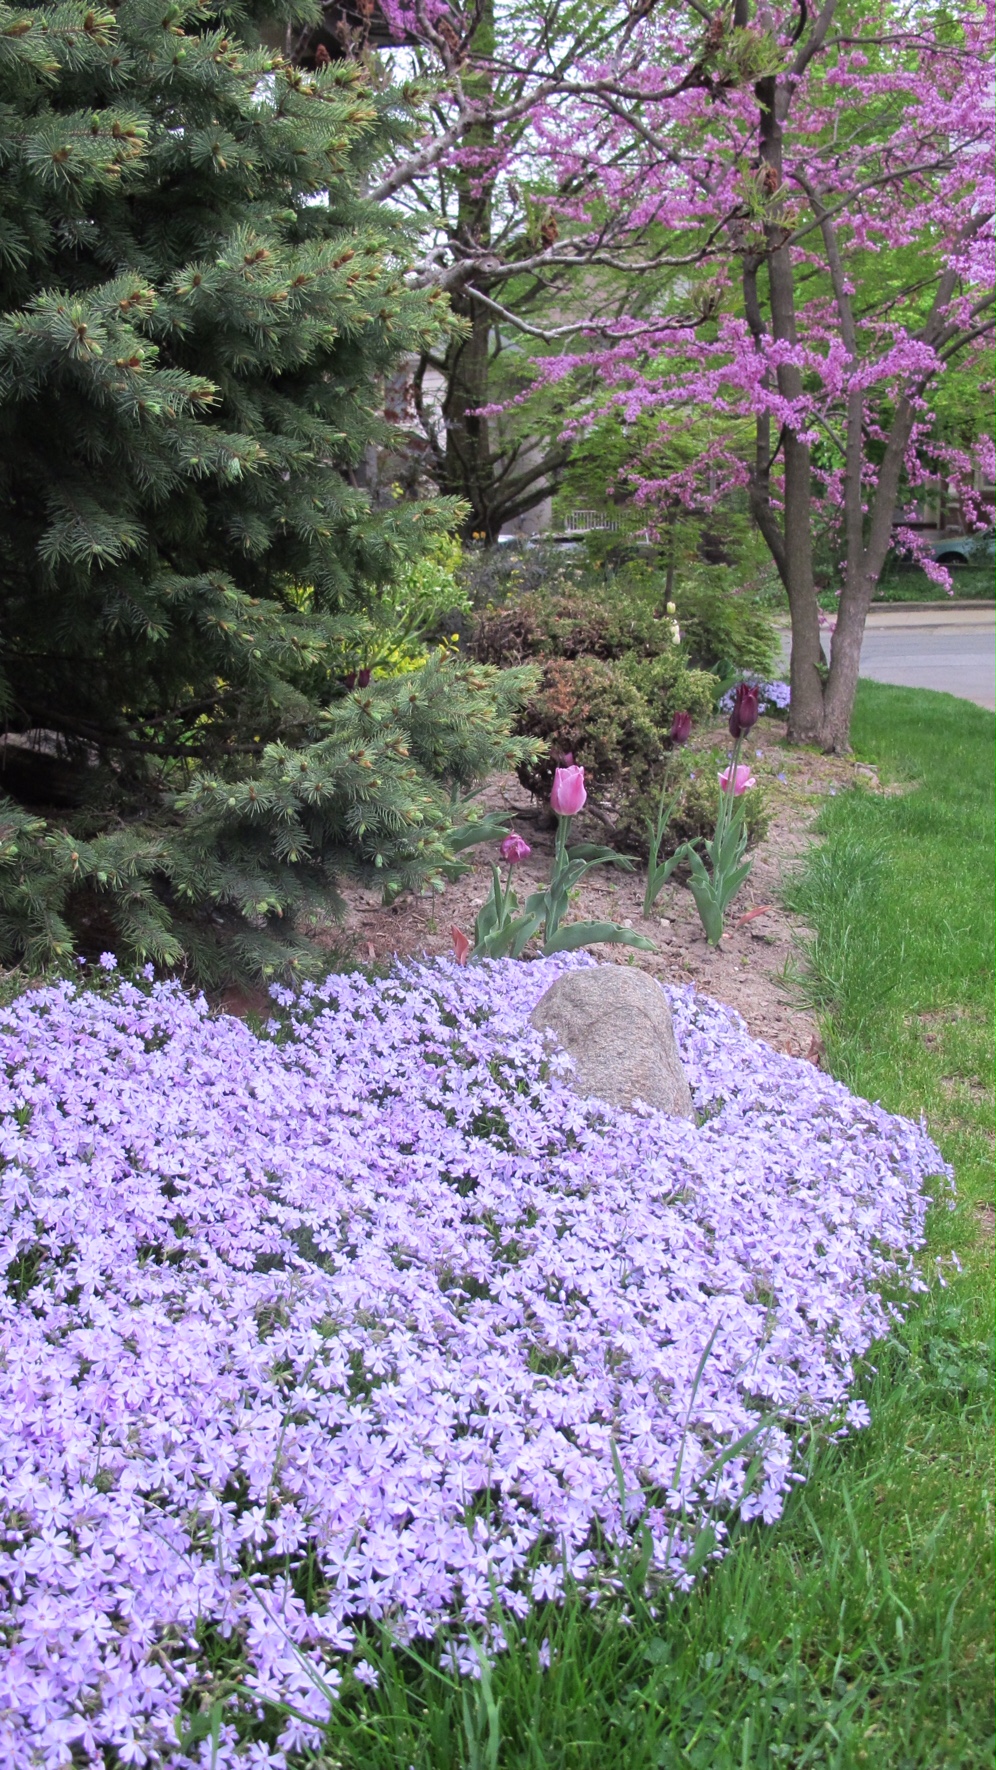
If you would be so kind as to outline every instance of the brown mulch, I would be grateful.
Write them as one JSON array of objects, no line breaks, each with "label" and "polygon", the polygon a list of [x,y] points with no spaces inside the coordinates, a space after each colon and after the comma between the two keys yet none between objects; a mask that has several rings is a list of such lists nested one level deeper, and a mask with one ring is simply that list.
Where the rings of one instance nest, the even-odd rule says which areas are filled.
[{"label": "brown mulch", "polygon": [[[752,873],[728,915],[728,930],[718,950],[707,947],[692,896],[682,884],[667,883],[649,919],[642,915],[645,871],[626,873],[605,865],[594,869],[584,882],[569,919],[610,920],[630,926],[653,939],[657,951],[645,952],[604,944],[592,949],[601,962],[634,963],[668,982],[690,983],[741,1012],[752,1034],[785,1051],[819,1062],[820,1045],[816,1021],[792,987],[791,974],[800,966],[807,930],[779,904],[781,885],[811,841],[810,828],[823,797],[856,783],[881,792],[874,770],[850,760],[787,746],[784,724],[764,718],[741,753],[764,786],[772,820],[767,834],[755,851]],[[453,925],[472,935],[475,916],[490,890],[494,844],[467,851],[472,870],[441,893],[405,898],[385,909],[377,893],[346,885],[347,919],[334,938],[363,963],[451,953]],[[494,777],[480,797],[481,808],[501,808],[534,851],[517,872],[519,901],[547,881],[555,836],[546,807],[535,803],[513,775]],[[720,726],[700,733],[698,746],[722,745],[726,729]],[[606,832],[593,821],[577,835],[605,842]]]}]

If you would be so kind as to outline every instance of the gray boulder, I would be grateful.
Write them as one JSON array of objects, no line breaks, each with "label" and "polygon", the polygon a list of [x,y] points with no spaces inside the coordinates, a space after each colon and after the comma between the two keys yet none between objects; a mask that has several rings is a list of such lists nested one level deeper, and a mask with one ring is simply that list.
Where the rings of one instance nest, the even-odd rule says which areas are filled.
[{"label": "gray boulder", "polygon": [[563,975],[546,991],[531,1016],[531,1026],[547,1033],[575,1060],[571,1084],[583,1098],[595,1097],[627,1110],[638,1100],[671,1116],[695,1118],[689,1085],[677,1050],[670,1009],[662,988],[650,975],[635,968],[604,964]]}]

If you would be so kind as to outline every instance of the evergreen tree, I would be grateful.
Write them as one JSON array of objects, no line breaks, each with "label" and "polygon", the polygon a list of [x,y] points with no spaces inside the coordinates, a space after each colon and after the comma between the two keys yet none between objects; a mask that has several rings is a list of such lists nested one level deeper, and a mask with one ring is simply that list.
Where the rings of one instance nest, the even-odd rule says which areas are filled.
[{"label": "evergreen tree", "polygon": [[[115,7],[70,3],[0,10],[0,708],[7,732],[0,786],[0,958],[40,965],[66,958],[76,945],[117,945],[166,965],[193,963],[202,976],[270,975],[303,957],[294,922],[309,905],[334,903],[337,874],[365,868],[396,889],[432,874],[451,855],[449,792],[494,764],[519,684],[439,660],[412,677],[347,690],[341,678],[353,625],[452,514],[442,503],[372,509],[352,470],[381,432],[375,388],[403,354],[431,347],[446,322],[438,304],[405,284],[405,240],[384,210],[362,198],[363,173],[391,127],[390,94],[373,94],[356,64],[333,63],[305,74],[265,47],[249,8],[225,9],[206,0],[123,0]],[[286,21],[305,16],[288,0]]]}]

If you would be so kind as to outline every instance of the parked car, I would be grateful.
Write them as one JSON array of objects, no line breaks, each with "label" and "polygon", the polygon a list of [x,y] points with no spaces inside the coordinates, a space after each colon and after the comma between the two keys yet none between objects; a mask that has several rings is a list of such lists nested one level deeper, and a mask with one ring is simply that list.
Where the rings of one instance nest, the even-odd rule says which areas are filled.
[{"label": "parked car", "polygon": [[996,542],[993,531],[991,530],[959,537],[947,537],[935,543],[929,551],[938,563],[949,566],[968,565],[980,568],[992,563],[996,557]]}]

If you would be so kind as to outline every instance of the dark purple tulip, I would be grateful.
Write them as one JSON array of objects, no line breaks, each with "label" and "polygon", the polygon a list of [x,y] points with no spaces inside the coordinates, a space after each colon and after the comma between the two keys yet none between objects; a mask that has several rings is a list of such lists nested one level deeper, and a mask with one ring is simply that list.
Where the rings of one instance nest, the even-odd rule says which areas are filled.
[{"label": "dark purple tulip", "polygon": [[670,739],[673,746],[681,747],[688,743],[690,737],[692,725],[691,715],[685,711],[679,711],[674,714],[670,732]]},{"label": "dark purple tulip", "polygon": [[357,677],[357,684],[359,688],[364,689],[369,685],[372,673],[369,668],[365,667],[359,670]]},{"label": "dark purple tulip", "polygon": [[759,696],[757,687],[746,683],[740,683],[735,687],[733,706],[729,722],[729,729],[732,737],[737,740],[753,727],[757,720],[759,711]]},{"label": "dark purple tulip", "polygon": [[351,691],[355,687],[357,678],[355,672],[349,672],[342,679],[347,691]]}]

